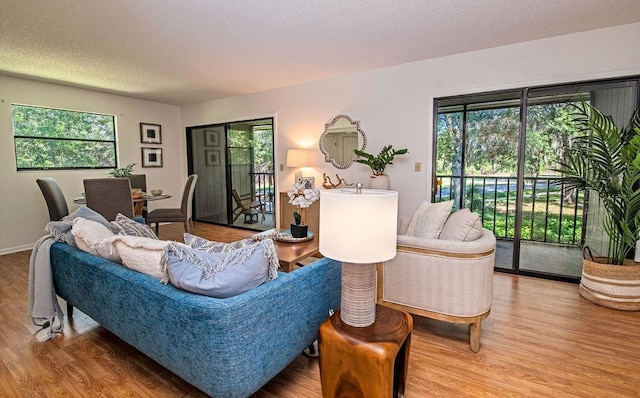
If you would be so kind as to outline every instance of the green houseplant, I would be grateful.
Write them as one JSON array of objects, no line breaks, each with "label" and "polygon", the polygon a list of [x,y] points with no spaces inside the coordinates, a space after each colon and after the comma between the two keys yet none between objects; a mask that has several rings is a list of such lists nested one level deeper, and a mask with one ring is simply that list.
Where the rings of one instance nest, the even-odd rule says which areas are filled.
[{"label": "green houseplant", "polygon": [[357,149],[353,150],[358,157],[355,161],[369,166],[372,172],[370,183],[370,188],[387,189],[391,188],[389,178],[384,172],[387,166],[393,164],[393,159],[398,155],[402,155],[408,153],[407,149],[394,150],[391,144],[383,147],[379,154],[375,155]]},{"label": "green houseplant", "polygon": [[357,149],[354,150],[355,154],[358,155],[357,162],[369,166],[373,175],[378,176],[383,175],[385,170],[386,166],[393,164],[392,162],[395,156],[408,153],[407,149],[394,150],[392,145],[386,145],[378,155],[373,155]]},{"label": "green houseplant", "polygon": [[[591,301],[612,308],[627,310],[640,310],[640,264],[629,259],[640,236],[640,108],[636,109],[627,127],[622,129],[616,126],[611,116],[607,116],[583,100],[576,108],[573,119],[580,134],[572,139],[570,155],[566,161],[560,162],[557,170],[563,174],[560,180],[568,189],[582,189],[596,193],[604,210],[603,226],[608,236],[608,247],[606,257],[583,259],[583,270],[579,294]],[[612,286],[603,287],[602,280],[613,280]],[[629,280],[637,280],[636,289],[629,288]],[[622,279],[627,282],[619,283]]]},{"label": "green houseplant", "polygon": [[123,178],[130,177],[133,173],[133,167],[134,167],[136,163],[129,163],[128,165],[122,168],[116,168],[109,172],[108,174],[114,177]]}]

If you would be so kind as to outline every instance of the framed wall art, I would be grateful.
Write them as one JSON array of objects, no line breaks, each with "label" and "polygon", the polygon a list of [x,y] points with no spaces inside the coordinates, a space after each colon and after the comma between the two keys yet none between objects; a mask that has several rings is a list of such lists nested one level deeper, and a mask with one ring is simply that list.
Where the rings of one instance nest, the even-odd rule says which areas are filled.
[{"label": "framed wall art", "polygon": [[305,189],[314,189],[315,187],[315,177],[301,177],[299,182],[303,183]]},{"label": "framed wall art", "polygon": [[219,147],[220,143],[219,131],[209,129],[205,129],[204,131],[205,135],[205,146],[210,147]]},{"label": "framed wall art", "polygon": [[141,149],[142,153],[142,167],[163,167],[162,156],[162,148],[158,148],[142,147]]},{"label": "framed wall art", "polygon": [[220,165],[220,151],[218,150],[209,150],[205,151],[205,162],[206,166],[216,166]]},{"label": "framed wall art", "polygon": [[161,131],[161,125],[158,124],[140,123],[140,127],[141,143],[152,144],[162,144]]}]

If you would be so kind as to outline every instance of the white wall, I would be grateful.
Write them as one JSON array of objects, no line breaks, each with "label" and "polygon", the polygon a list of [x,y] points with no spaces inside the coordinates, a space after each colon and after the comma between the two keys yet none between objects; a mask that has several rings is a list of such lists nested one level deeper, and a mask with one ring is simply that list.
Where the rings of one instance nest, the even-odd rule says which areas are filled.
[{"label": "white wall", "polygon": [[[591,31],[412,63],[249,95],[202,103],[183,107],[181,113],[183,126],[190,126],[276,115],[276,164],[284,164],[287,148],[314,148],[313,166],[304,174],[316,176],[316,186],[322,182],[322,173],[326,172],[335,180],[336,172],[348,182],[362,181],[367,188],[370,171],[365,165],[355,164],[345,170],[340,170],[325,162],[317,143],[326,123],[339,114],[345,114],[360,122],[368,141],[366,151],[377,153],[384,145],[391,144],[396,148],[409,148],[409,154],[398,158],[386,171],[391,177],[391,189],[399,191],[399,212],[401,217],[410,217],[423,199],[429,198],[432,150],[432,112],[433,98],[445,96],[537,85],[640,74],[640,57],[637,40],[640,36],[640,23]],[[292,184],[294,170],[286,168],[278,174],[279,191],[288,190]],[[421,172],[414,172],[414,162],[422,163]]]},{"label": "white wall", "polygon": [[[0,75],[0,254],[19,250],[30,249],[35,241],[45,234],[43,228],[49,220],[46,204],[35,180],[47,176],[55,178],[59,183],[66,197],[71,212],[79,206],[72,203],[72,199],[83,191],[83,178],[106,177],[109,170],[41,171],[16,172],[13,137],[11,104],[14,103],[116,115],[116,124],[119,164],[124,165],[135,161],[134,173],[146,173],[148,189],[159,188],[175,196],[171,199],[149,204],[150,210],[160,205],[164,206],[179,207],[183,186],[186,180],[185,134],[180,125],[180,107],[64,86],[8,77]],[[163,168],[142,168],[139,122],[161,124],[162,131]]]},{"label": "white wall", "polygon": [[[186,175],[185,135],[183,127],[275,116],[277,164],[285,164],[286,148],[314,148],[313,166],[304,174],[316,176],[316,185],[322,184],[322,173],[326,172],[335,180],[336,172],[349,182],[362,181],[367,184],[369,169],[358,163],[343,171],[325,163],[316,143],[326,123],[339,114],[346,114],[359,121],[368,138],[367,152],[378,152],[384,145],[391,144],[396,148],[409,148],[409,154],[398,158],[387,170],[391,178],[392,189],[399,191],[400,216],[410,217],[421,201],[429,197],[432,147],[432,104],[435,97],[545,84],[640,74],[640,54],[637,43],[640,32],[640,23],[632,24],[423,61],[249,95],[187,106],[178,107],[63,86],[0,76],[0,253],[29,248],[41,236],[48,217],[46,206],[34,179],[50,175],[58,180],[69,201],[82,191],[82,178],[105,176],[105,171],[16,172],[11,123],[11,102],[117,115],[119,158],[122,165],[132,162],[139,163],[135,171],[147,173],[150,188],[161,188],[176,195],[171,201],[162,201],[162,205],[177,206]],[[162,124],[164,167],[160,169],[141,169],[140,162],[139,122]],[[294,170],[285,167],[283,172],[276,171],[280,191],[288,190],[292,184]],[[414,162],[422,163],[422,172],[414,172]]]}]

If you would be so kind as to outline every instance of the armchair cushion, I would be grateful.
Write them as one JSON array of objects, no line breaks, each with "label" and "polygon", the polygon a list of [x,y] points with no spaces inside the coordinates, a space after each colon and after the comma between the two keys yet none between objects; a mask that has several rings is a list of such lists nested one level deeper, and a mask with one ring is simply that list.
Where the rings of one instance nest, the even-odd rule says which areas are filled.
[{"label": "armchair cushion", "polygon": [[482,224],[478,215],[471,212],[467,207],[451,214],[445,223],[440,234],[439,239],[443,240],[458,241],[465,241],[463,242],[473,241],[479,238],[482,234]]},{"label": "armchair cushion", "polygon": [[445,223],[451,212],[453,201],[449,201],[434,203],[424,201],[415,213],[408,228],[406,235],[423,238],[434,239],[438,238]]}]

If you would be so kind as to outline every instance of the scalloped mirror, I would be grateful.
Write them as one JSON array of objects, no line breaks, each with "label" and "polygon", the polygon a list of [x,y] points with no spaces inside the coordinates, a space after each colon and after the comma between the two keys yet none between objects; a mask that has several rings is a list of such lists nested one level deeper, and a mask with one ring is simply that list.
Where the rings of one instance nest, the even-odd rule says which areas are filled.
[{"label": "scalloped mirror", "polygon": [[325,162],[330,162],[337,168],[342,169],[346,169],[354,162],[357,157],[354,152],[354,149],[364,150],[366,146],[366,136],[360,127],[360,122],[352,120],[348,115],[338,115],[330,122],[325,124],[324,132],[322,134],[319,141],[319,146],[321,151],[325,156]]}]

